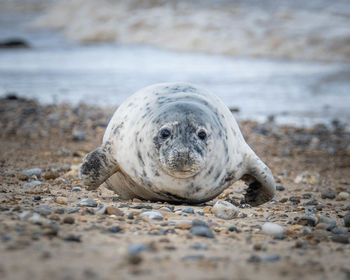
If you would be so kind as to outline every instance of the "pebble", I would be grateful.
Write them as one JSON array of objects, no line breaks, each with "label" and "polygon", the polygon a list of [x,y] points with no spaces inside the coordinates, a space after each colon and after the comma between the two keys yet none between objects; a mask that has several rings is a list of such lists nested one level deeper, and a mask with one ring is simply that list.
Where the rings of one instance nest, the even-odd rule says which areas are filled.
[{"label": "pebble", "polygon": [[55,179],[59,177],[60,176],[58,172],[54,170],[49,170],[51,171],[45,172],[44,177],[46,180]]},{"label": "pebble", "polygon": [[318,224],[318,218],[313,214],[308,214],[310,215],[305,215],[299,218],[298,222],[297,223],[302,225],[306,225],[314,227]]},{"label": "pebble", "polygon": [[344,223],[345,227],[350,227],[350,211],[348,212],[347,212],[343,218],[344,219]]},{"label": "pebble", "polygon": [[336,234],[338,235],[333,235],[331,239],[334,242],[344,244],[349,244],[349,237],[348,235]]},{"label": "pebble", "polygon": [[75,222],[75,221],[74,217],[70,216],[66,216],[63,220],[63,223],[68,224],[74,224]]},{"label": "pebble", "polygon": [[205,246],[198,242],[195,243],[189,247],[190,249],[199,250],[206,250],[204,251],[208,250],[208,247]]},{"label": "pebble", "polygon": [[277,236],[283,234],[284,230],[284,228],[276,223],[266,222],[262,227],[262,229],[265,233],[270,235]]},{"label": "pebble", "polygon": [[318,201],[314,200],[311,200],[307,202],[303,205],[308,206],[315,206],[319,204]]},{"label": "pebble", "polygon": [[175,228],[180,229],[190,229],[192,227],[192,223],[189,221],[179,221],[181,222],[177,222],[175,226]]},{"label": "pebble", "polygon": [[63,238],[64,241],[73,242],[75,242],[80,243],[81,241],[81,236],[76,235],[72,234],[69,234]]},{"label": "pebble", "polygon": [[321,196],[322,199],[333,199],[337,196],[336,195],[331,189],[327,189],[327,190],[322,191]]},{"label": "pebble", "polygon": [[212,207],[210,206],[206,206],[203,208],[203,212],[206,214],[212,214],[211,209],[212,211]]},{"label": "pebble", "polygon": [[107,206],[106,209],[106,213],[107,215],[111,215],[122,216],[123,214],[123,212],[119,209],[115,207],[111,206]]},{"label": "pebble", "polygon": [[161,211],[172,212],[172,210],[170,208],[166,207],[164,207],[164,206],[159,209]]},{"label": "pebble", "polygon": [[187,255],[183,257],[180,259],[183,261],[196,261],[204,259],[204,255]]},{"label": "pebble", "polygon": [[72,136],[73,140],[78,141],[84,141],[86,139],[86,135],[84,131],[74,131],[72,134]]},{"label": "pebble", "polygon": [[326,224],[325,225],[325,229],[329,231],[330,231],[334,228],[336,227],[336,220],[328,218],[329,217],[321,216],[319,220],[320,225],[322,223]]},{"label": "pebble", "polygon": [[42,205],[40,206],[34,210],[36,212],[43,216],[47,216],[53,213],[53,211],[49,206],[45,205]]},{"label": "pebble", "polygon": [[57,204],[66,205],[67,205],[68,201],[67,203],[67,198],[65,197],[57,197],[55,201]]},{"label": "pebble", "polygon": [[209,227],[209,225],[204,221],[197,219],[193,219],[192,222],[192,227],[200,226]]},{"label": "pebble", "polygon": [[140,216],[143,217],[147,218],[149,220],[163,220],[163,216],[160,212],[152,211],[148,211],[141,213]]},{"label": "pebble", "polygon": [[43,184],[43,182],[36,180],[32,180],[34,181],[24,183],[23,186],[26,187],[33,187],[38,186]]},{"label": "pebble", "polygon": [[42,170],[39,168],[33,168],[31,169],[23,170],[22,169],[21,174],[27,176],[27,178],[31,178],[33,175],[39,178],[41,176]]},{"label": "pebble", "polygon": [[76,186],[72,187],[71,191],[75,192],[79,192],[82,191],[81,187],[79,186]]},{"label": "pebble", "polygon": [[276,262],[280,260],[280,255],[272,255],[265,257],[263,260],[263,262]]},{"label": "pebble", "polygon": [[318,184],[320,181],[320,176],[318,173],[314,172],[304,171],[295,178],[294,182],[297,184],[303,183],[304,184],[308,183],[309,184]]},{"label": "pebble", "polygon": [[277,185],[276,188],[277,191],[284,191],[285,189],[285,187],[280,185]]},{"label": "pebble", "polygon": [[106,230],[109,232],[113,233],[117,233],[123,230],[122,229],[122,228],[118,226],[114,226],[110,227]]},{"label": "pebble", "polygon": [[186,208],[181,211],[184,213],[191,214],[195,214],[195,213],[193,208]]},{"label": "pebble", "polygon": [[252,263],[260,263],[261,261],[261,257],[260,257],[256,255],[252,255],[248,258],[247,262]]},{"label": "pebble", "polygon": [[349,233],[346,229],[337,227],[335,227],[330,231],[334,234],[336,234],[349,235]]},{"label": "pebble", "polygon": [[224,200],[218,200],[214,205],[211,210],[211,211],[216,217],[227,220],[232,219],[235,217],[237,217],[239,213],[239,209],[237,207],[230,203]]},{"label": "pebble", "polygon": [[86,199],[81,199],[77,205],[80,206],[93,207],[97,207],[98,205],[99,204],[92,199],[90,198],[84,198]]},{"label": "pebble", "polygon": [[136,244],[131,244],[129,248],[128,253],[131,255],[135,255],[140,253],[140,252],[148,250],[148,247],[141,243],[134,243]]},{"label": "pebble", "polygon": [[108,208],[104,205],[100,205],[100,206],[95,212],[95,214],[100,215],[102,215],[106,213],[106,208]]},{"label": "pebble", "polygon": [[345,192],[341,192],[336,196],[336,200],[339,201],[344,201],[348,199],[349,199],[350,195],[349,193]]},{"label": "pebble", "polygon": [[238,231],[237,227],[233,226],[231,226],[227,229],[231,232],[238,232]]},{"label": "pebble", "polygon": [[194,235],[209,238],[214,238],[214,235],[209,227],[205,226],[192,226],[190,233]]}]

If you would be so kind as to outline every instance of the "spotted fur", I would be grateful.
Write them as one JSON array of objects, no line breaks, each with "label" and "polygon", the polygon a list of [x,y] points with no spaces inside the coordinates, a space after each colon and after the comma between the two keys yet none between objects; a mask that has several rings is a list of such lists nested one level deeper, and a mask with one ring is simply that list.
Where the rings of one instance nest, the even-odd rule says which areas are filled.
[{"label": "spotted fur", "polygon": [[136,197],[145,199],[195,203],[205,202],[215,197],[232,184],[243,177],[249,179],[247,193],[245,200],[252,205],[258,205],[268,201],[272,198],[275,192],[275,183],[271,172],[266,166],[255,154],[245,142],[237,124],[228,108],[214,95],[194,85],[185,83],[167,83],[154,85],[140,90],[126,100],[116,111],[108,125],[103,140],[103,145],[86,156],[81,168],[81,177],[84,183],[90,186],[95,187],[105,181],[106,186],[126,199]]}]

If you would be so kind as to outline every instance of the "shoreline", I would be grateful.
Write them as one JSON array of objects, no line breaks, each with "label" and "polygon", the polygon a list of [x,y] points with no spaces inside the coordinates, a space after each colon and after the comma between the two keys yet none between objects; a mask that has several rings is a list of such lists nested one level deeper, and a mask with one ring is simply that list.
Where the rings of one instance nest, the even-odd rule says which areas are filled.
[{"label": "shoreline", "polygon": [[[34,101],[13,98],[0,100],[0,168],[0,274],[3,279],[24,279],[30,274],[36,279],[108,279],[138,277],[145,279],[231,279],[234,275],[241,279],[260,279],[322,279],[347,279],[349,272],[347,262],[350,251],[349,238],[349,228],[344,226],[344,217],[350,210],[350,136],[339,123],[331,129],[321,125],[310,128],[302,128],[279,126],[272,122],[260,124],[252,121],[240,121],[239,125],[247,142],[271,169],[279,187],[274,200],[258,207],[241,208],[239,202],[246,186],[241,182],[237,182],[212,201],[199,205],[172,205],[167,203],[136,200],[122,201],[113,193],[102,187],[94,191],[87,191],[77,178],[77,169],[84,155],[100,144],[105,128],[113,111],[98,107],[59,105],[40,105]],[[238,216],[230,220],[219,219],[210,211],[217,199],[224,199],[236,205],[239,211]],[[202,237],[193,234],[195,219],[204,221],[215,238]],[[278,237],[261,230],[267,221],[283,226],[285,232]],[[149,220],[140,214],[145,211],[154,211],[162,214],[162,220]],[[78,205],[85,198],[91,198],[94,203],[91,207]],[[22,171],[40,167],[40,172],[28,176]]]}]

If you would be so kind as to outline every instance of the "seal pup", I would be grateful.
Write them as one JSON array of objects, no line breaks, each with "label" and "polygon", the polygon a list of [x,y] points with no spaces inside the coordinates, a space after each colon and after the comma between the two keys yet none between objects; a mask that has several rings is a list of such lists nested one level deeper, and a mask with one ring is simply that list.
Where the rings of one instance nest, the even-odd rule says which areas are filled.
[{"label": "seal pup", "polygon": [[91,189],[97,188],[103,183],[124,199],[139,198],[149,200],[159,200],[173,202],[201,203],[210,200],[218,195],[225,189],[239,179],[243,179],[248,185],[245,197],[245,203],[255,206],[266,202],[273,198],[275,191],[275,183],[270,169],[263,163],[246,143],[232,114],[225,104],[216,96],[204,89],[192,84],[184,83],[162,83],[143,88],[130,97],[117,109],[109,123],[104,135],[102,145],[85,156],[79,172],[82,182]]}]

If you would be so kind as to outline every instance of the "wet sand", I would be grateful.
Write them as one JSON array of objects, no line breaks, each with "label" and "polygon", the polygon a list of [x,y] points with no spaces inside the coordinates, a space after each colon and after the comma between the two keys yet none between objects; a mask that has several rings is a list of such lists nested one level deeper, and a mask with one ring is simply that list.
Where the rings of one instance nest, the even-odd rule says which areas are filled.
[{"label": "wet sand", "polygon": [[[235,184],[214,200],[201,205],[175,205],[136,200],[130,201],[120,200],[115,194],[102,187],[95,191],[88,191],[78,180],[77,169],[84,155],[99,145],[106,126],[113,112],[112,108],[94,108],[81,105],[76,107],[66,105],[54,106],[41,106],[34,102],[11,97],[0,101],[0,279],[248,279],[350,279],[349,260],[349,228],[344,226],[344,216],[350,211],[350,134],[344,130],[342,124],[335,122],[331,129],[320,125],[308,129],[277,126],[273,122],[261,124],[249,121],[240,122],[240,126],[247,141],[273,172],[279,189],[274,200],[259,207],[253,208],[240,205],[245,186],[241,181]],[[230,220],[219,219],[211,212],[211,208],[217,199],[225,199],[239,208],[238,216]],[[214,238],[194,235],[195,218],[205,222],[204,227],[213,234]],[[285,227],[282,234],[272,235],[263,231],[262,227],[267,221]],[[147,219],[140,214],[145,211],[161,212],[162,218],[158,220]],[[92,198],[91,207],[78,205],[84,198]],[[29,172],[23,170],[38,168]]]}]

